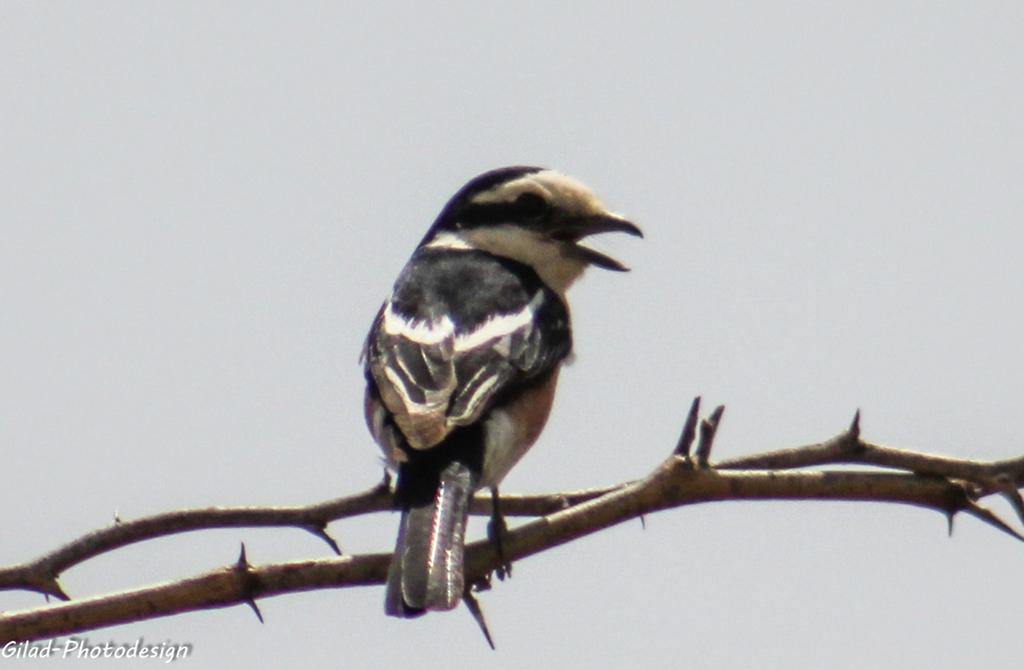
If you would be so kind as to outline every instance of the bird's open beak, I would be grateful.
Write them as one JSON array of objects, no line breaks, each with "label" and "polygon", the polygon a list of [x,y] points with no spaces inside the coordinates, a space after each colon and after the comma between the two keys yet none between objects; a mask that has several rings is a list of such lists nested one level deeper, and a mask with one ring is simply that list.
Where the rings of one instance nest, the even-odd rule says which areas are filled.
[{"label": "bird's open beak", "polygon": [[554,234],[554,238],[573,243],[569,247],[572,254],[592,265],[610,270],[622,272],[630,270],[619,261],[589,247],[578,244],[583,238],[598,234],[612,232],[620,232],[643,238],[643,233],[635,224],[617,214],[607,213],[585,217],[575,218],[567,222],[565,226]]}]

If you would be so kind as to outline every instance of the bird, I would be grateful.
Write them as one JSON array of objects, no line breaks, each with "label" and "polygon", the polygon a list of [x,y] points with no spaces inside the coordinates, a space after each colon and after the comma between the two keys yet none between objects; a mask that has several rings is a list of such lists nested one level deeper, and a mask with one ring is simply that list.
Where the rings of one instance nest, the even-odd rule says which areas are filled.
[{"label": "bird", "polygon": [[593,234],[619,232],[643,238],[640,227],[604,206],[591,189],[569,176],[541,167],[513,166],[490,170],[470,180],[449,199],[400,273],[374,320],[361,354],[366,382],[365,419],[389,469],[397,473],[394,495],[402,516],[386,582],[385,613],[403,619],[455,608],[465,595],[464,548],[470,501],[475,492],[488,487],[497,506],[499,483],[535,442],[547,421],[561,367],[571,355],[573,343],[566,291],[591,266],[621,272],[629,270],[620,262],[580,242]]}]

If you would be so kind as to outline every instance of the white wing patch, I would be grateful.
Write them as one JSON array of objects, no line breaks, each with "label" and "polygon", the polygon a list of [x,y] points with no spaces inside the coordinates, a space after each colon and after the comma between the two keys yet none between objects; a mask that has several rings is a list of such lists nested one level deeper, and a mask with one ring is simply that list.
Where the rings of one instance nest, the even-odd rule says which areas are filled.
[{"label": "white wing patch", "polygon": [[523,309],[516,313],[492,317],[472,331],[456,337],[454,345],[455,352],[464,352],[481,346],[491,341],[511,335],[525,326],[531,324],[535,314],[544,298],[543,292],[538,292],[534,298]]},{"label": "white wing patch", "polygon": [[409,320],[394,311],[392,304],[389,299],[383,314],[383,327],[386,334],[405,338],[419,344],[428,345],[437,344],[453,336],[455,328],[454,324],[447,315],[433,321],[423,321]]}]

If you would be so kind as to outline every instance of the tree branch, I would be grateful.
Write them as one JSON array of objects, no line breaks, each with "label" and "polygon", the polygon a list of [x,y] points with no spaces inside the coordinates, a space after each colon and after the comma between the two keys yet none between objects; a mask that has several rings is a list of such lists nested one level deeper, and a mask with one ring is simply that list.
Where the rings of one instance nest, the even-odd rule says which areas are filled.
[{"label": "tree branch", "polygon": [[[507,515],[541,516],[503,535],[504,559],[518,560],[639,516],[682,506],[726,500],[848,500],[907,504],[940,511],[950,519],[961,510],[1021,540],[1023,536],[977,501],[993,493],[1005,496],[1023,518],[1024,508],[1018,488],[1024,479],[1024,457],[984,463],[884,447],[860,439],[859,415],[845,432],[825,442],[708,464],[722,407],[698,424],[699,398],[691,409],[681,437],[672,454],[645,478],[611,487],[542,495],[502,495],[500,504]],[[39,639],[199,609],[249,604],[259,616],[255,599],[306,590],[382,584],[386,578],[389,554],[369,554],[251,566],[243,553],[237,562],[198,576],[171,583],[67,602],[0,616],[0,641]],[[61,572],[81,562],[132,543],[171,534],[208,528],[249,526],[296,527],[312,532],[341,553],[326,531],[328,522],[352,516],[394,509],[388,481],[363,493],[303,507],[215,508],[178,511],[121,523],[83,536],[32,562],[0,569],[0,589],[27,589],[68,599],[57,580]],[[492,545],[485,541],[467,546],[467,581],[482,589],[501,561]],[[793,471],[827,464],[861,464],[886,468],[892,471]],[[479,496],[473,500],[472,513],[490,514],[490,496]]]}]

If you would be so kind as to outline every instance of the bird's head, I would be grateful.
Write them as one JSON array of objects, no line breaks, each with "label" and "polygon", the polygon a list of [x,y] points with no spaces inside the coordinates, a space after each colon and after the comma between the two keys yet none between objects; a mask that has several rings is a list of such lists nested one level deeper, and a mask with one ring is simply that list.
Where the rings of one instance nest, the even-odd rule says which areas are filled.
[{"label": "bird's head", "polygon": [[589,188],[576,180],[551,170],[534,167],[506,167],[485,173],[468,182],[446,205],[423,241],[425,247],[476,249],[529,264],[555,290],[563,292],[590,265],[616,271],[629,270],[621,262],[580,243],[587,236],[609,232],[622,232],[639,237],[643,234],[635,224],[606,208]]}]

